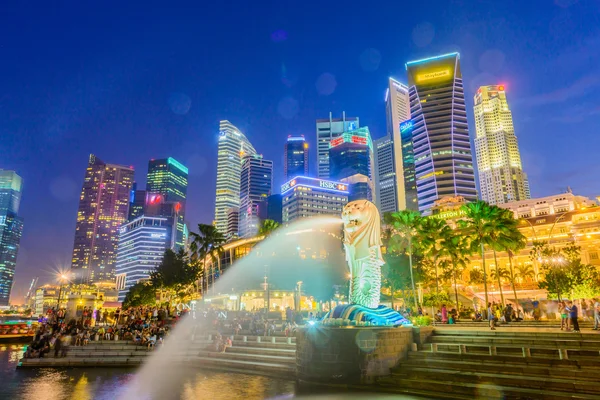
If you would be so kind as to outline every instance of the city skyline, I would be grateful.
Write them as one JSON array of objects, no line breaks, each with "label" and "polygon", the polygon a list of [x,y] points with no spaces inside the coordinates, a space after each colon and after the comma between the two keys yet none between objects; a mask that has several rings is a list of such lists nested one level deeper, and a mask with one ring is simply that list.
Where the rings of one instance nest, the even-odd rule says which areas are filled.
[{"label": "city skyline", "polygon": [[[385,135],[384,89],[389,76],[401,77],[405,61],[460,49],[468,111],[472,109],[473,87],[506,83],[525,169],[530,176],[533,197],[556,193],[571,185],[576,193],[592,196],[600,191],[593,183],[594,166],[589,167],[595,140],[591,119],[599,112],[589,96],[597,82],[591,74],[594,57],[583,59],[580,53],[597,54],[599,32],[585,16],[587,7],[581,3],[570,7],[550,6],[539,15],[538,26],[510,34],[512,24],[524,24],[519,14],[532,6],[522,5],[518,13],[506,5],[494,5],[492,11],[506,28],[501,32],[510,39],[531,33],[538,42],[538,51],[531,54],[519,41],[517,45],[466,19],[458,30],[450,31],[450,24],[418,11],[413,22],[393,33],[389,28],[360,40],[351,34],[344,45],[329,31],[322,44],[334,53],[309,68],[298,61],[308,52],[294,54],[299,39],[310,39],[308,32],[283,18],[266,25],[248,39],[262,43],[259,48],[268,70],[253,62],[244,69],[227,65],[223,71],[227,79],[243,77],[247,70],[252,77],[244,82],[234,79],[237,91],[217,78],[220,96],[214,96],[214,87],[200,85],[185,68],[194,69],[195,60],[175,52],[175,59],[166,64],[148,66],[150,72],[140,73],[137,80],[129,79],[132,60],[141,53],[95,67],[97,62],[72,42],[69,47],[82,56],[80,71],[68,66],[52,80],[43,74],[34,83],[50,82],[41,92],[34,85],[22,90],[28,71],[16,72],[10,64],[2,67],[10,78],[2,104],[12,117],[2,121],[9,138],[0,145],[5,155],[1,168],[17,171],[27,183],[21,208],[26,222],[14,291],[23,294],[31,277],[68,264],[80,181],[87,156],[91,151],[112,162],[134,166],[140,172],[149,158],[172,156],[190,167],[190,189],[187,215],[192,227],[198,222],[210,223],[216,163],[216,133],[219,119],[231,119],[259,147],[264,156],[281,166],[281,149],[287,134],[304,134],[311,147],[311,169],[315,167],[314,120],[327,117],[330,110],[338,118],[342,112],[360,118],[362,125],[368,125],[375,139]],[[554,147],[566,130],[576,130],[585,140],[572,143],[568,155]],[[184,78],[151,86],[155,72],[165,68],[175,69]],[[577,25],[591,27],[586,34],[576,33],[568,23],[567,11],[583,16]],[[391,10],[376,9],[363,16],[368,20],[387,18]],[[48,70],[54,73],[64,65],[44,53]],[[8,45],[7,57],[26,57],[16,46]],[[552,36],[558,43],[548,48],[536,33]],[[95,34],[96,26],[82,29],[82,38]],[[15,36],[15,27],[10,24],[2,28],[7,36]],[[346,56],[343,64],[332,59],[350,54],[356,57],[350,62]],[[562,74],[546,72],[549,63]],[[275,188],[282,182],[281,172],[274,179]],[[64,19],[57,10],[51,13],[59,22]],[[555,24],[561,26],[560,38],[553,31]],[[77,95],[79,87],[87,88],[84,97]],[[244,54],[242,49],[234,45],[233,54]],[[469,116],[470,131],[474,135],[474,120]],[[124,148],[113,145],[123,137]],[[468,14],[477,22],[477,9]],[[539,132],[544,132],[544,143],[539,143]],[[557,58],[556,46],[565,46]],[[265,91],[257,90],[257,85],[266,85]],[[29,142],[41,144],[38,151]],[[29,45],[27,36],[19,42]],[[221,38],[231,45],[231,37]],[[160,45],[157,51],[169,51]],[[23,11],[10,9],[9,14]],[[56,233],[48,238],[49,229]],[[262,146],[267,140],[275,143]]]}]

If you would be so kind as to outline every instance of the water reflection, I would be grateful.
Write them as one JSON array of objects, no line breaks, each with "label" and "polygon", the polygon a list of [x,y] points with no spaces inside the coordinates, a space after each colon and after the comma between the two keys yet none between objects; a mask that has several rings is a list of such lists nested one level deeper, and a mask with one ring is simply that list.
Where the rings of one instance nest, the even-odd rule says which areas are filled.
[{"label": "water reflection", "polygon": [[[29,369],[17,370],[16,366],[24,351],[24,345],[0,345],[0,375],[3,379],[0,388],[0,399],[23,400],[113,400],[120,397],[136,374],[134,369],[110,369],[102,368],[80,369]],[[196,399],[225,400],[237,399],[260,400],[280,396],[292,398],[295,384],[291,381],[252,375],[203,371],[195,371],[184,379],[179,391],[171,392],[168,398],[164,397],[160,400],[176,399],[189,400]]]}]

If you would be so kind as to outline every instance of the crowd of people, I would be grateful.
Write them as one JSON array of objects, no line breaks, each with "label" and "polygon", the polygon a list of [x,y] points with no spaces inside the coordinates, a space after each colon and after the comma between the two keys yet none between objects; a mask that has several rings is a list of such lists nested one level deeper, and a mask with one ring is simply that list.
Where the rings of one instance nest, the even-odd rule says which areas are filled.
[{"label": "crowd of people", "polygon": [[40,318],[40,322],[31,344],[26,351],[24,357],[29,358],[44,357],[53,351],[55,357],[65,357],[70,346],[85,346],[94,341],[123,340],[151,348],[161,344],[170,331],[173,325],[181,315],[172,309],[164,307],[133,307],[124,310],[118,309],[111,314],[106,311],[85,308],[78,313],[76,317],[66,321],[66,309],[49,309],[45,318]]}]

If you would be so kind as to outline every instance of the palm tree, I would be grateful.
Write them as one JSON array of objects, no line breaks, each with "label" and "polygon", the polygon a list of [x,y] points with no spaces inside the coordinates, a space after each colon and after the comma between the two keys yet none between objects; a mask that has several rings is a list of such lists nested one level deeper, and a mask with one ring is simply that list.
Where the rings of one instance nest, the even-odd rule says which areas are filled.
[{"label": "palm tree", "polygon": [[457,283],[457,274],[465,268],[469,260],[468,258],[469,252],[469,244],[466,237],[454,233],[443,241],[444,252],[447,256],[451,269],[451,276],[453,281],[455,294],[456,305],[456,309],[459,310]]},{"label": "palm tree", "polygon": [[[223,251],[222,245],[227,241],[223,234],[216,229],[213,225],[202,224],[198,224],[198,233],[190,232],[190,235],[193,239],[190,245],[191,254],[191,258],[196,264],[202,262],[202,268],[206,271],[206,265],[209,260],[211,261],[210,274],[213,287],[215,278],[213,271],[214,271],[214,265],[218,262]],[[205,274],[203,272],[201,287],[203,299],[205,296],[204,283],[205,279],[204,278]],[[208,279],[206,279],[206,288],[208,288]]]},{"label": "palm tree", "polygon": [[439,283],[438,262],[445,254],[445,249],[442,243],[452,236],[452,230],[443,219],[435,218],[424,218],[419,225],[417,232],[419,244],[423,255],[428,256],[432,262],[435,271],[436,291],[436,296],[439,296]]},{"label": "palm tree", "polygon": [[529,278],[534,278],[535,276],[535,272],[533,267],[529,264],[524,264],[516,266],[516,271],[515,278],[519,280],[521,284]]},{"label": "palm tree", "polygon": [[[525,241],[525,237],[518,229],[518,222],[514,217],[511,211],[504,209],[500,209],[499,217],[495,219],[493,228],[489,234],[490,241],[489,246],[492,249],[496,268],[499,268],[497,257],[497,251],[506,251],[513,248],[519,244]],[[499,286],[502,304],[505,305],[504,297],[500,280],[500,273],[495,274]],[[490,206],[490,210],[498,209],[498,206]]]},{"label": "palm tree", "polygon": [[281,226],[281,224],[273,220],[269,219],[264,219],[261,223],[258,234],[267,237]]},{"label": "palm tree", "polygon": [[532,243],[532,247],[530,251],[529,257],[533,264],[534,273],[533,276],[537,282],[538,281],[539,271],[539,266],[541,263],[541,259],[542,255],[548,248],[548,242],[541,240],[534,240]]},{"label": "palm tree", "polygon": [[510,275],[507,269],[500,266],[496,264],[495,267],[490,273],[492,279],[496,279],[498,283],[502,302],[503,306],[504,304],[504,299],[502,287],[502,281],[509,278]]},{"label": "palm tree", "polygon": [[509,259],[509,263],[510,281],[513,289],[513,293],[515,298],[515,303],[518,311],[519,304],[515,284],[515,279],[516,275],[514,271],[513,260],[514,255],[524,248],[525,248],[526,244],[526,238],[523,236],[519,238],[517,236],[513,242],[505,245],[505,249],[507,253]]},{"label": "palm tree", "polygon": [[408,251],[409,261],[409,266],[411,285],[415,307],[415,312],[418,308],[418,305],[413,272],[413,239],[417,234],[417,227],[419,226],[421,219],[419,212],[408,210],[403,210],[390,214],[386,214],[384,217],[387,223],[393,227],[393,231],[399,236],[400,244]]},{"label": "palm tree", "polygon": [[479,251],[482,261],[483,277],[485,300],[485,315],[487,316],[488,295],[487,280],[487,271],[485,261],[485,246],[492,244],[491,236],[496,229],[496,221],[501,217],[502,209],[490,206],[487,202],[481,201],[476,201],[462,206],[461,209],[465,214],[465,218],[457,222],[458,227],[470,236],[471,243],[470,250],[471,254]]}]

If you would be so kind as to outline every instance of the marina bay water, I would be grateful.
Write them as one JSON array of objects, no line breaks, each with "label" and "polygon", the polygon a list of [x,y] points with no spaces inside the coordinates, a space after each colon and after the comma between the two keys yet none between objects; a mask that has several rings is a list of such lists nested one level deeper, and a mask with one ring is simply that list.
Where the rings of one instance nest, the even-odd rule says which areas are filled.
[{"label": "marina bay water", "polygon": [[[24,344],[0,344],[0,376],[2,380],[0,387],[0,399],[24,400],[113,400],[122,397],[136,374],[135,369],[111,368],[59,369],[55,368],[37,369],[15,369],[24,351]],[[240,398],[252,400],[291,398],[295,392],[294,381],[247,374],[216,372],[196,369],[176,386],[172,387],[169,396],[162,399],[176,399],[189,400],[196,399],[227,400]]]}]

